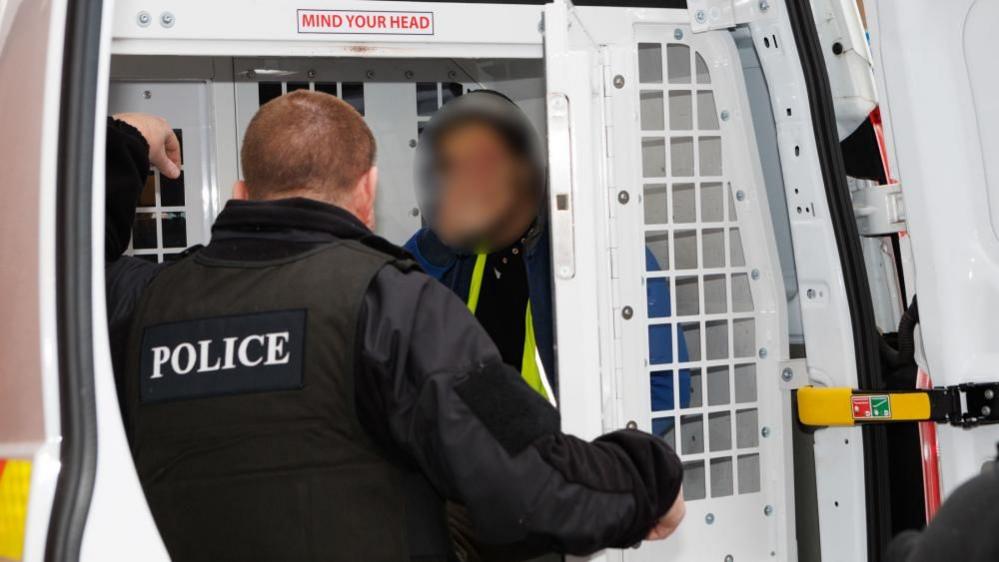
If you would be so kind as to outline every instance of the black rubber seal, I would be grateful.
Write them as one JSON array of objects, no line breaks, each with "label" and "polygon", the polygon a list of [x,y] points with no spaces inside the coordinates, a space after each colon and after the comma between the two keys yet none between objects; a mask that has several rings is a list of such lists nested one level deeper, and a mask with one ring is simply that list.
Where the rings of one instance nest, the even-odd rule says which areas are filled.
[{"label": "black rubber seal", "polygon": [[62,437],[60,452],[61,468],[56,487],[45,552],[45,561],[54,562],[78,559],[94,486],[97,462],[97,426],[94,390],[92,283],[91,279],[94,257],[91,252],[92,230],[92,180],[94,156],[94,134],[102,10],[102,2],[69,2],[67,12],[60,106],[56,203],[56,302],[61,423]]},{"label": "black rubber seal", "polygon": [[[859,387],[880,390],[885,384],[878,355],[879,339],[874,317],[873,305],[859,235],[854,216],[836,124],[832,95],[821,47],[813,19],[809,0],[791,0],[786,5],[806,84],[818,156],[844,279],[853,336]],[[869,562],[880,562],[891,537],[891,504],[887,453],[888,449],[886,427],[867,426],[862,428],[864,440],[866,503]]]}]

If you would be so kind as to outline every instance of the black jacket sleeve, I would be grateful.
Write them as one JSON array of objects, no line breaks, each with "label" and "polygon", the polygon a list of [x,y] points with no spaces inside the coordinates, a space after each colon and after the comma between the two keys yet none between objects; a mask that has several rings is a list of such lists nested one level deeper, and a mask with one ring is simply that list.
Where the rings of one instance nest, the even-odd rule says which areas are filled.
[{"label": "black jacket sleeve", "polygon": [[[107,123],[106,137],[105,188],[105,255],[106,297],[113,366],[116,373],[123,373],[126,343],[134,309],[143,289],[161,268],[156,265],[143,260],[123,255],[129,246],[139,198],[146,181],[150,168],[147,143],[138,130],[126,123],[109,117]],[[119,400],[123,399],[122,388],[119,383]]]},{"label": "black jacket sleeve", "polygon": [[358,406],[362,420],[379,442],[390,441],[418,466],[443,495],[466,506],[479,540],[491,544],[531,542],[559,552],[585,554],[609,547],[627,547],[641,541],[678,495],[682,476],[681,463],[665,442],[638,431],[617,431],[589,443],[560,431],[558,412],[523,382],[518,372],[502,363],[497,349],[462,302],[446,288],[422,273],[405,273],[388,266],[379,273],[366,295],[359,324]]},{"label": "black jacket sleeve", "polygon": [[106,179],[105,199],[106,217],[105,259],[109,263],[114,262],[125,252],[129,243],[138,200],[150,170],[150,163],[148,158],[149,146],[138,130],[126,123],[109,117],[107,122],[105,175]]}]

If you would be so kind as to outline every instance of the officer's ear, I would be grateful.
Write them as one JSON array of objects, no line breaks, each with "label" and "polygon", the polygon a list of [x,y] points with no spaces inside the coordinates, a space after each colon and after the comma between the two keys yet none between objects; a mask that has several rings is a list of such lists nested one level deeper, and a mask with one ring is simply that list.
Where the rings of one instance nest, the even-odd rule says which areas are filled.
[{"label": "officer's ear", "polygon": [[249,194],[248,189],[246,183],[242,180],[238,180],[233,184],[232,195],[232,199],[244,201],[249,199]]},{"label": "officer's ear", "polygon": [[378,174],[378,170],[377,166],[372,166],[360,179],[355,189],[356,203],[356,209],[358,217],[372,230],[375,228],[375,203],[377,188]]}]

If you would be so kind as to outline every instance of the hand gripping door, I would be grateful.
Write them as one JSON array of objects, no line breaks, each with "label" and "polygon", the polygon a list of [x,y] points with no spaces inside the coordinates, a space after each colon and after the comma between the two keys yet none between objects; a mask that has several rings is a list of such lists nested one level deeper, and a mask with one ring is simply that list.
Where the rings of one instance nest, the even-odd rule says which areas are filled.
[{"label": "hand gripping door", "polygon": [[779,385],[781,365],[789,357],[784,292],[742,73],[734,43],[726,30],[691,34],[686,11],[581,8],[555,3],[545,13],[553,230],[563,422],[569,430],[588,434],[630,426],[653,432],[672,444],[685,463],[686,520],[674,538],[632,550],[604,553],[607,560],[794,560],[790,394]]}]

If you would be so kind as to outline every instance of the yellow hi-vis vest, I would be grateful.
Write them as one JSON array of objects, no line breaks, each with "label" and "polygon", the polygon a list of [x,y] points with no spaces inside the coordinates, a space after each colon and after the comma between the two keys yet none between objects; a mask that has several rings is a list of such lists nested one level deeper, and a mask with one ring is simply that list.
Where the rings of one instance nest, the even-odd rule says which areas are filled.
[{"label": "yellow hi-vis vest", "polygon": [[[550,387],[537,349],[534,332],[530,300],[528,300],[525,316],[525,338],[520,371],[523,378],[528,385],[551,403],[556,404],[553,391]],[[468,310],[475,315],[480,295],[487,258],[487,254],[478,253],[474,267],[467,302]]]}]

